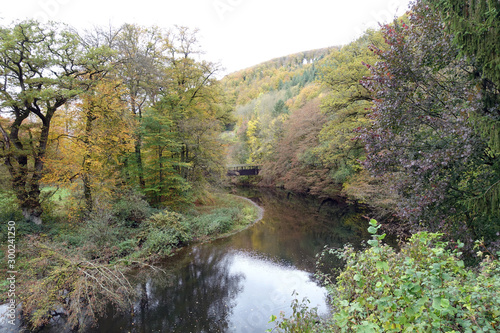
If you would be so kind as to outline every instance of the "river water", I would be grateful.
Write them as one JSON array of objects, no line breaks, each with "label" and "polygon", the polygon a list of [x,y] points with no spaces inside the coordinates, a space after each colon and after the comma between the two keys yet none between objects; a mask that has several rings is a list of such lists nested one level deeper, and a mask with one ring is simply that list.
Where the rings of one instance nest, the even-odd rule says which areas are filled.
[{"label": "river water", "polygon": [[288,317],[292,312],[290,305],[294,298],[301,300],[305,297],[309,299],[311,307],[317,307],[320,314],[327,315],[329,310],[325,290],[315,278],[315,255],[323,249],[325,245],[338,247],[348,242],[356,246],[369,237],[366,231],[367,223],[362,210],[342,202],[329,201],[320,206],[321,200],[280,191],[241,189],[238,194],[249,198],[264,209],[263,219],[247,229],[235,235],[208,243],[188,246],[175,255],[164,260],[160,265],[167,273],[150,277],[148,271],[141,272],[142,278],[137,287],[145,297],[135,305],[134,314],[110,316],[99,321],[99,326],[92,328],[90,332],[118,332],[227,333],[261,333],[274,325],[268,323],[270,317],[284,311]]}]

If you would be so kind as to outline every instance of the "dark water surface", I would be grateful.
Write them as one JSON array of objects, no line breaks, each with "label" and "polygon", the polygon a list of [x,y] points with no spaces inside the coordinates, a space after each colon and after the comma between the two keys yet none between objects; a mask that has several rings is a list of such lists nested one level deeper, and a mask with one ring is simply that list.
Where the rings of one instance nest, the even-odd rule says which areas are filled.
[{"label": "dark water surface", "polygon": [[[326,202],[318,212],[321,200],[282,192],[247,189],[237,193],[251,199],[265,209],[263,219],[251,227],[230,237],[209,243],[192,245],[164,261],[161,265],[169,274],[160,278],[145,277],[138,287],[146,296],[135,305],[135,315],[109,317],[100,321],[98,327],[91,332],[162,332],[197,333],[238,332],[245,333],[262,332],[274,326],[267,322],[272,314],[279,315],[280,311],[291,314],[290,304],[293,299],[307,297],[312,307],[317,307],[320,314],[328,314],[328,308],[325,290],[314,278],[316,255],[325,245],[340,246],[348,242],[355,245],[368,238],[366,231],[367,223],[362,211],[341,202]],[[295,290],[299,296],[291,296]],[[150,274],[146,271],[139,274]]]}]

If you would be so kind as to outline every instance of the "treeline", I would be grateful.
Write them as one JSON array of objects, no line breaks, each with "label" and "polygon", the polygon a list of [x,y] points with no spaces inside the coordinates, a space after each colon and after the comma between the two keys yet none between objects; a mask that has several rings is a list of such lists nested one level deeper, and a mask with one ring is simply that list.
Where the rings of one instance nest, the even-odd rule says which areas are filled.
[{"label": "treeline", "polygon": [[42,220],[43,204],[50,192],[42,192],[42,186],[70,189],[75,210],[88,214],[97,209],[104,209],[114,200],[133,192],[144,195],[150,204],[159,207],[175,207],[194,200],[193,196],[211,182],[219,181],[225,167],[224,145],[218,135],[233,119],[224,102],[223,93],[216,77],[219,65],[201,59],[196,30],[178,27],[169,30],[126,24],[118,28],[99,28],[79,34],[70,27],[59,24],[46,25],[33,21],[25,21],[0,28],[1,117],[0,122],[3,191],[10,189],[15,195],[17,205],[26,219],[39,224]]},{"label": "treeline", "polygon": [[[499,133],[498,126],[500,100],[498,22],[499,4],[492,1],[481,1],[476,4],[429,0],[417,2],[405,16],[375,31],[368,31],[357,40],[341,48],[328,49],[323,56],[297,66],[273,66],[274,61],[224,78],[224,87],[241,87],[242,98],[234,100],[238,122],[233,132],[235,143],[231,154],[238,163],[262,163],[262,184],[325,196],[342,195],[375,208],[379,218],[394,219],[402,233],[423,230],[445,232],[449,237],[465,239],[469,250],[473,240],[484,237],[488,244],[498,246],[500,195]],[[279,82],[256,94],[248,94],[253,85],[242,78],[257,77],[263,82]],[[314,77],[297,84],[307,71]]]}]

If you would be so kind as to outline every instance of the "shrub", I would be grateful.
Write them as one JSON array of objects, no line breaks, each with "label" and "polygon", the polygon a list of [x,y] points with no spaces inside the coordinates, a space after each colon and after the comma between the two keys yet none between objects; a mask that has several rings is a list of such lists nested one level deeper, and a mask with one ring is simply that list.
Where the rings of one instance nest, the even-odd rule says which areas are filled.
[{"label": "shrub", "polygon": [[136,227],[145,219],[151,215],[155,211],[150,206],[139,194],[133,193],[128,193],[120,197],[120,199],[113,204],[112,212],[115,217],[121,222],[125,223],[127,226]]},{"label": "shrub", "polygon": [[47,324],[53,316],[62,315],[66,318],[68,329],[84,331],[89,325],[93,325],[98,318],[106,314],[109,304],[113,304],[117,310],[124,311],[129,310],[132,306],[135,295],[135,290],[124,275],[129,269],[119,265],[111,265],[101,261],[93,260],[88,260],[79,253],[68,252],[66,248],[54,244],[41,242],[35,238],[29,238],[26,243],[27,261],[23,271],[19,295],[26,321],[29,327],[34,330]]},{"label": "shrub", "polygon": [[11,220],[18,221],[23,221],[24,219],[18,206],[17,201],[15,194],[11,191],[0,191],[0,219],[3,221],[7,221]]},{"label": "shrub", "polygon": [[192,224],[194,229],[196,229],[199,234],[204,235],[208,235],[221,234],[227,232],[237,223],[243,218],[242,214],[240,213],[240,209],[236,207],[230,208],[218,208],[213,210],[210,214],[206,214],[192,218]]},{"label": "shrub", "polygon": [[[330,249],[325,251],[336,255],[345,261],[345,266],[338,276],[336,282],[327,285],[330,294],[333,316],[319,324],[304,319],[313,317],[315,312],[302,307],[290,318],[277,323],[273,331],[284,332],[498,332],[500,327],[500,262],[491,254],[485,255],[481,264],[474,268],[466,268],[460,257],[459,249],[464,246],[462,242],[452,243],[440,241],[442,234],[437,233],[421,232],[412,236],[407,243],[402,245],[400,252],[382,243],[384,236],[376,234],[380,226],[375,220],[371,220],[368,230],[372,235],[372,239],[368,241],[370,247],[358,253],[350,246],[346,246],[342,249]],[[333,277],[327,276],[328,281]]]},{"label": "shrub", "polygon": [[145,221],[144,242],[142,248],[149,253],[156,253],[162,255],[167,255],[171,253],[172,249],[183,243],[189,241],[192,237],[188,223],[182,214],[170,211],[166,211],[152,215]]},{"label": "shrub", "polygon": [[381,227],[372,219],[368,230],[373,236],[369,243],[370,247],[362,252],[355,252],[352,247],[347,246],[336,253],[346,261],[346,266],[338,277],[335,285],[330,287],[334,312],[330,330],[342,332],[354,331],[361,332],[497,332],[500,327],[500,300],[498,296],[500,289],[500,262],[488,255],[477,269],[467,269],[461,259],[459,249],[464,245],[459,242],[455,244],[439,241],[443,234],[423,232],[416,234],[397,252],[392,248],[381,243],[385,235],[377,235],[377,230]]},{"label": "shrub", "polygon": [[[296,299],[293,300],[291,306],[293,312],[291,318],[286,318],[284,312],[280,312],[280,321],[275,315],[271,315],[270,322],[275,322],[276,328],[281,331],[293,333],[309,333],[314,332],[317,327],[317,323],[319,323],[320,318],[317,312],[317,308],[309,308],[307,304],[311,302],[307,298],[303,298],[301,303]],[[265,332],[273,332],[275,329],[270,329]],[[295,291],[292,295],[298,295]]]}]

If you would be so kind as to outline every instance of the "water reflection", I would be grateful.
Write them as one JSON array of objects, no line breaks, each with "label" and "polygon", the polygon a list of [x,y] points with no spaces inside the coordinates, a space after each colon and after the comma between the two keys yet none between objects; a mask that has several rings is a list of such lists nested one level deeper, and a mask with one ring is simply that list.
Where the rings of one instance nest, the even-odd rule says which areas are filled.
[{"label": "water reflection", "polygon": [[325,246],[340,246],[347,242],[359,245],[362,239],[369,239],[362,216],[365,212],[343,203],[326,204],[318,211],[321,201],[316,199],[266,191],[252,192],[246,191],[243,195],[251,198],[265,208],[264,219],[254,226],[231,237],[206,244],[195,245],[185,249],[163,263],[163,268],[171,273],[166,279],[150,278],[138,285],[145,297],[135,305],[134,316],[109,317],[100,321],[98,329],[94,328],[91,332],[173,332],[214,333],[218,332],[245,333],[262,332],[273,326],[268,323],[270,315],[285,311],[289,316],[293,291],[299,292],[299,299],[306,296],[321,314],[328,312],[325,291],[314,279],[315,255]]},{"label": "water reflection", "polygon": [[226,254],[223,248],[202,245],[193,247],[181,254],[182,258],[175,258],[174,262],[165,264],[167,270],[171,271],[172,275],[162,282],[157,280],[153,281],[149,280],[141,285],[143,289],[143,299],[135,306],[135,315],[131,321],[123,318],[112,321],[104,320],[99,324],[99,332],[120,332],[124,331],[139,332],[228,332],[229,320],[235,304],[236,295],[243,289],[242,281],[245,277],[242,273],[230,271],[234,260],[232,256]]},{"label": "water reflection", "polygon": [[317,307],[320,313],[327,313],[328,309],[325,302],[325,291],[311,279],[311,273],[280,265],[259,256],[243,252],[236,252],[232,255],[234,259],[234,263],[231,268],[232,272],[239,273],[246,277],[243,290],[237,295],[236,304],[229,319],[230,325],[228,332],[264,332],[266,328],[273,328],[272,324],[266,325],[271,314],[277,314],[281,311],[291,314],[290,304],[293,299],[292,292],[295,291],[299,292],[299,296],[307,295],[311,302],[311,306]]}]

